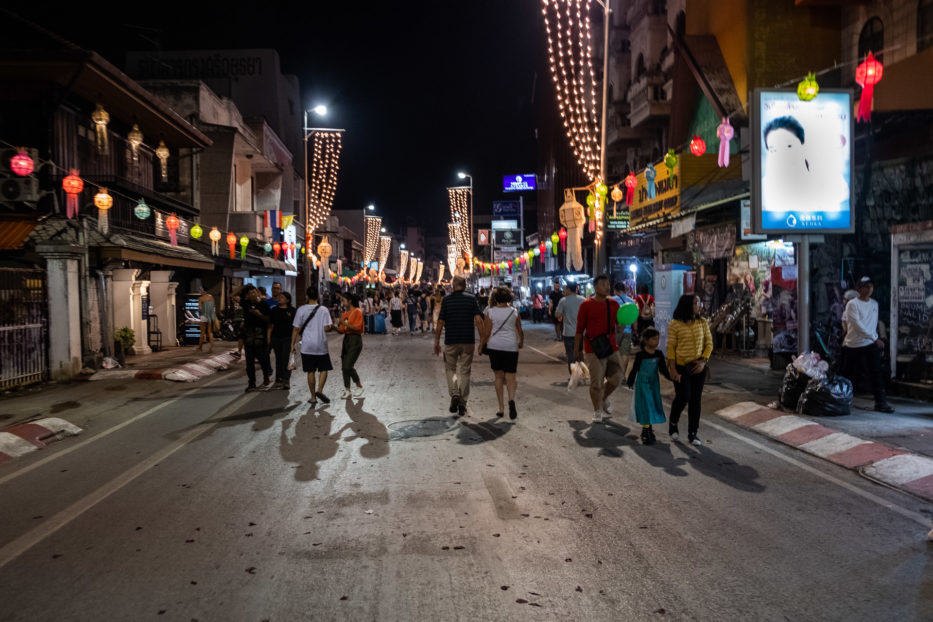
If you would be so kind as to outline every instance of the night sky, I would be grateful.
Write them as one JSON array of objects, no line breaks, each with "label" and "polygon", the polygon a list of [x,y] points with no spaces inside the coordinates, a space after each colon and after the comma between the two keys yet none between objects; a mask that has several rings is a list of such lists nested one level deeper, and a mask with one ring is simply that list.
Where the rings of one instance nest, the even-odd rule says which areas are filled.
[{"label": "night sky", "polygon": [[298,75],[307,107],[324,102],[330,109],[326,125],[346,129],[335,209],[356,209],[373,202],[394,231],[411,215],[432,234],[444,234],[448,218],[446,187],[463,183],[456,175],[458,169],[473,173],[477,214],[491,212],[491,201],[501,198],[502,175],[535,172],[535,105],[555,105],[553,101],[534,102],[532,97],[538,64],[545,51],[538,0],[487,0],[392,2],[377,0],[359,2],[318,0],[301,3],[261,3],[150,2],[131,8],[123,5],[94,8],[84,2],[65,3],[50,11],[48,3],[21,4],[17,12],[83,47],[93,49],[123,69],[125,50],[154,49],[206,49],[275,48],[280,54],[283,73]]}]

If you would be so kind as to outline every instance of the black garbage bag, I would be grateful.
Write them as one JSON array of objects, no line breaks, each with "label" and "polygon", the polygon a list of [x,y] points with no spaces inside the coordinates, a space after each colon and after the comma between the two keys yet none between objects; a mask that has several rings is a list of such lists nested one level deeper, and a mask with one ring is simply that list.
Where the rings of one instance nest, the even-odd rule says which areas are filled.
[{"label": "black garbage bag", "polygon": [[853,387],[850,380],[842,376],[835,376],[810,380],[797,405],[797,412],[813,416],[838,416],[849,415],[853,398]]},{"label": "black garbage bag", "polygon": [[782,384],[779,391],[779,396],[781,405],[787,408],[794,409],[798,408],[798,402],[801,396],[807,388],[810,377],[799,371],[792,365],[788,365]]}]

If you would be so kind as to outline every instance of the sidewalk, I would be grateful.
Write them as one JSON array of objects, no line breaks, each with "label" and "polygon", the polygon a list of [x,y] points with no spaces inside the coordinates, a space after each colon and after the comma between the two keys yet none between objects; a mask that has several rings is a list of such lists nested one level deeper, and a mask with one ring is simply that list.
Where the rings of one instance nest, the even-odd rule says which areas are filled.
[{"label": "sidewalk", "polygon": [[217,342],[213,353],[201,352],[194,346],[168,347],[159,352],[128,357],[125,367],[99,371],[89,376],[81,376],[76,379],[92,381],[118,379],[129,379],[166,380],[180,382],[191,382],[229,368],[240,361],[235,355],[235,347],[225,342]]}]

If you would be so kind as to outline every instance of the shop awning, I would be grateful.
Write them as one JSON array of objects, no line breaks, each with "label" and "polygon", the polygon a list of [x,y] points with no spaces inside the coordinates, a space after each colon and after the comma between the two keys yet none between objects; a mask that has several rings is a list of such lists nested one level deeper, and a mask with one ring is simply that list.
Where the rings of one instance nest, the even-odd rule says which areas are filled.
[{"label": "shop awning", "polygon": [[283,261],[268,257],[259,257],[261,262],[264,267],[276,270],[291,271],[293,268],[284,262]]},{"label": "shop awning", "polygon": [[22,249],[23,244],[37,224],[34,219],[24,220],[25,219],[11,220],[0,220],[0,250],[18,250]]},{"label": "shop awning", "polygon": [[174,247],[169,244],[156,240],[133,239],[124,237],[120,235],[112,235],[106,241],[96,244],[101,258],[108,259],[119,259],[159,265],[200,269],[213,270],[215,266],[200,253],[193,249],[183,246]]}]

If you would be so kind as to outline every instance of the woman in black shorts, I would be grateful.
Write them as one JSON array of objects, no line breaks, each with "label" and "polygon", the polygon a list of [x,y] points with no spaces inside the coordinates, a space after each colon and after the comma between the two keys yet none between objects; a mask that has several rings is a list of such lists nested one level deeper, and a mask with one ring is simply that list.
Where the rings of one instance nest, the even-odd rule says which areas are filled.
[{"label": "woman in black shorts", "polygon": [[495,375],[495,386],[498,402],[497,417],[504,417],[503,386],[508,392],[509,419],[515,419],[517,415],[515,400],[517,383],[516,374],[519,350],[523,347],[523,334],[520,315],[512,305],[512,293],[507,287],[496,288],[491,298],[495,305],[487,308],[484,314],[484,330],[478,349],[479,354],[485,353],[489,356],[491,367]]}]

